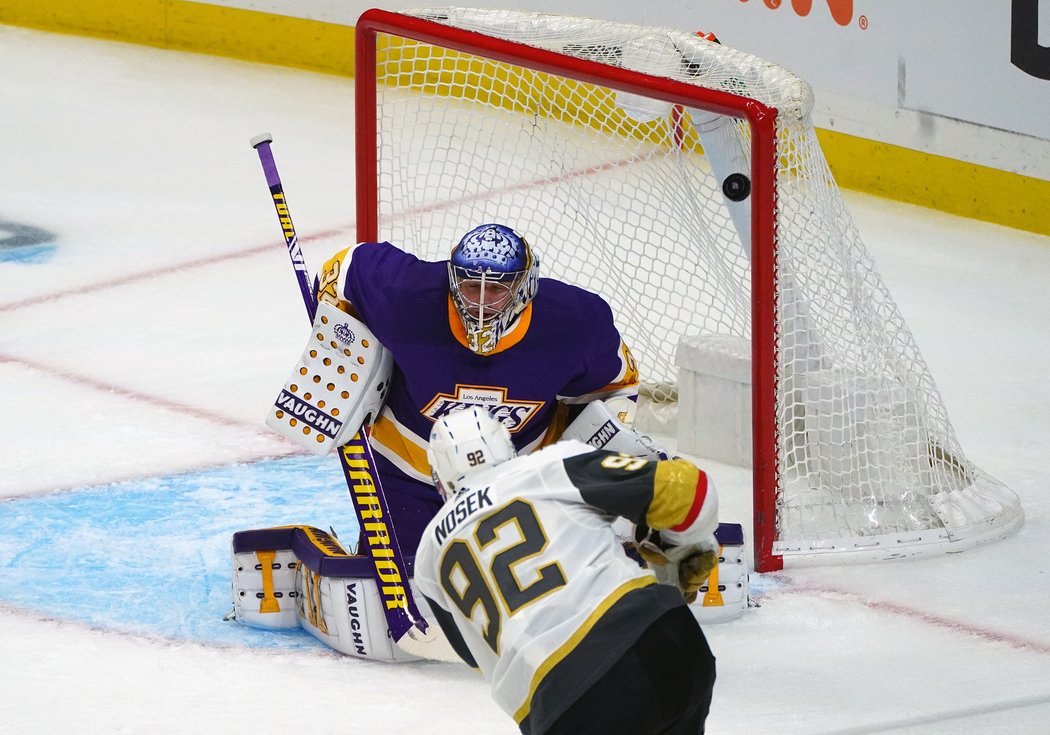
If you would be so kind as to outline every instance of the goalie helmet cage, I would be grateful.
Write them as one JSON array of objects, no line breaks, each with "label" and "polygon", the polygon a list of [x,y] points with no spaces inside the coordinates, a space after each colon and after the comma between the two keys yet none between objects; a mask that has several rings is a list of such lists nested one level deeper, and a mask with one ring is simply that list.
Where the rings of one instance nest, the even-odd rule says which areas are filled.
[{"label": "goalie helmet cage", "polygon": [[443,260],[465,230],[484,222],[503,222],[526,234],[539,254],[542,272],[604,295],[639,365],[645,395],[656,402],[676,399],[675,351],[681,337],[696,336],[751,356],[754,554],[757,571],[779,570],[784,556],[871,560],[959,550],[1009,535],[1024,518],[1016,494],[965,459],[928,369],[849,217],[808,119],[813,97],[807,84],[784,69],[691,32],[527,12],[441,8],[396,13],[372,9],[361,16],[356,31],[356,113],[358,241],[389,241],[426,258]]}]

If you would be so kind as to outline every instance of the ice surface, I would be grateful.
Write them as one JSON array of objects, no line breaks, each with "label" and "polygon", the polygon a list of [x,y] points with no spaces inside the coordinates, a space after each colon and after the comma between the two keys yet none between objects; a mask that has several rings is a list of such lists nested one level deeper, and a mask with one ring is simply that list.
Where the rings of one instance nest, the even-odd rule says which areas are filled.
[{"label": "ice surface", "polygon": [[[352,81],[279,68],[0,26],[6,69],[0,77],[0,407],[0,733],[213,733],[301,731],[451,734],[516,732],[512,722],[493,704],[481,679],[465,667],[434,663],[382,665],[329,654],[305,636],[256,634],[220,620],[228,608],[227,546],[230,531],[289,521],[333,527],[346,539],[350,513],[335,463],[306,458],[263,427],[265,411],[302,346],[305,318],[250,137],[269,131],[308,262],[316,266],[335,246],[353,241]],[[875,566],[805,568],[754,579],[760,607],[734,622],[706,630],[720,663],[710,733],[1044,733],[1050,731],[1050,563],[1044,550],[1050,512],[1050,239],[864,196],[847,195],[852,212],[927,359],[968,456],[1020,494],[1028,520],[1016,537],[957,556]],[[725,519],[745,518],[750,509],[745,473],[714,465]],[[14,225],[31,226],[55,236],[31,252],[2,245]]]}]

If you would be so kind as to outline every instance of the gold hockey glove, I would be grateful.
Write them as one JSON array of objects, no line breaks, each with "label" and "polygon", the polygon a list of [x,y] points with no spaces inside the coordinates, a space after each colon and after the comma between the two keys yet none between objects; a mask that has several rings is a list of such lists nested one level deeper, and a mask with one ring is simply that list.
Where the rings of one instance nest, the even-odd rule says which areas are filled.
[{"label": "gold hockey glove", "polygon": [[713,544],[691,544],[679,546],[664,546],[658,534],[643,526],[636,528],[637,537],[635,548],[661,583],[678,587],[687,603],[693,603],[696,599],[699,591],[719,562],[717,542],[712,538]]},{"label": "gold hockey glove", "polygon": [[696,600],[699,590],[707,581],[711,573],[719,565],[719,556],[716,550],[706,550],[696,546],[689,547],[677,547],[692,551],[678,562],[678,568],[679,586],[687,603],[691,604]]}]

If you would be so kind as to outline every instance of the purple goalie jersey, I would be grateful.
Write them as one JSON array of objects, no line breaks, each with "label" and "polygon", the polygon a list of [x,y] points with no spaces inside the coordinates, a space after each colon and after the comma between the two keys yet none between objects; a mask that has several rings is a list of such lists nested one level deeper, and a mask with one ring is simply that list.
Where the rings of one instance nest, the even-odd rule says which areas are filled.
[{"label": "purple goalie jersey", "polygon": [[556,280],[541,279],[536,297],[490,355],[478,355],[468,349],[465,332],[450,299],[447,262],[425,262],[387,243],[364,243],[335,255],[322,272],[321,295],[351,302],[396,362],[384,409],[373,427],[371,439],[385,490],[438,497],[432,483],[425,451],[433,422],[447,413],[473,405],[482,406],[508,427],[518,451],[529,452],[544,443],[560,402],[571,404],[638,392],[635,364],[614,323],[610,307],[598,295]]},{"label": "purple goalie jersey", "polygon": [[468,350],[464,327],[449,296],[447,261],[427,262],[386,243],[366,243],[341,251],[326,263],[319,277],[319,297],[335,301],[349,301],[394,358],[395,365],[384,407],[372,428],[371,442],[390,515],[411,570],[411,558],[424,528],[443,503],[434,486],[425,454],[431,428],[439,417],[470,405],[480,405],[507,426],[515,446],[524,454],[552,440],[559,403],[584,403],[599,398],[637,395],[637,371],[630,353],[615,327],[609,306],[601,297],[557,280],[541,278],[539,292],[492,352],[482,356]]}]

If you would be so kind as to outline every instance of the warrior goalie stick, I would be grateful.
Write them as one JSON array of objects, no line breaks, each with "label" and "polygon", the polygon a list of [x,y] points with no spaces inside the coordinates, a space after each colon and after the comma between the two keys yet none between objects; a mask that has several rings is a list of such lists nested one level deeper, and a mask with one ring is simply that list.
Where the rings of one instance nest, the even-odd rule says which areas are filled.
[{"label": "warrior goalie stick", "polygon": [[[337,450],[353,506],[360,525],[360,537],[373,563],[377,587],[382,597],[388,626],[394,641],[400,641],[414,629],[425,635],[428,626],[414,603],[408,581],[407,569],[395,533],[368,440],[370,425],[366,422],[353,438]],[[290,259],[311,324],[317,309],[317,302],[270,147],[273,140],[271,134],[260,134],[249,141],[258,154],[282,230]]]},{"label": "warrior goalie stick", "polygon": [[287,250],[308,315],[312,325],[317,306],[311,283],[297,236],[285,198],[283,188],[270,147],[272,136],[267,132],[251,139],[250,143],[258,154],[283,233]]}]

